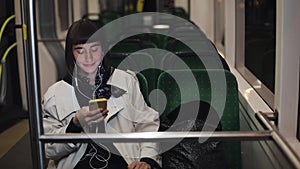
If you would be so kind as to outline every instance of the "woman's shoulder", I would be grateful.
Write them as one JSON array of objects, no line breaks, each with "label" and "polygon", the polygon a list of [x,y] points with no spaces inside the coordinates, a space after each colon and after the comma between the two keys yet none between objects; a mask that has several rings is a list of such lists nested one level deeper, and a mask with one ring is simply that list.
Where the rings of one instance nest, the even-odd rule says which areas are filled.
[{"label": "woman's shoulder", "polygon": [[52,91],[55,90],[53,91],[61,89],[66,89],[71,88],[69,89],[74,88],[72,86],[63,80],[59,80],[61,81],[58,81],[50,86],[48,89],[48,91]]},{"label": "woman's shoulder", "polygon": [[[69,115],[70,115],[70,113],[80,109],[80,107],[77,100],[73,86],[62,80],[57,82],[50,86],[44,95],[42,102],[44,106],[44,110],[45,108],[49,114],[50,112],[55,118],[57,115],[57,119],[62,120]],[[55,106],[55,109],[53,109],[53,106]],[[58,112],[60,113],[55,113]]]},{"label": "woman's shoulder", "polygon": [[128,87],[137,81],[136,73],[130,70],[126,70],[126,71],[118,69],[115,69],[111,77],[108,82],[109,85],[112,85],[122,89],[126,91],[128,91]]},{"label": "woman's shoulder", "polygon": [[48,95],[49,97],[60,94],[63,95],[73,90],[73,86],[72,86],[63,80],[61,80],[51,85],[47,90],[44,95],[45,96],[47,97]]},{"label": "woman's shoulder", "polygon": [[115,69],[113,73],[115,75],[119,77],[123,77],[123,78],[127,79],[130,78],[128,79],[132,78],[136,78],[136,73],[128,69],[126,71],[124,70],[119,69]]}]

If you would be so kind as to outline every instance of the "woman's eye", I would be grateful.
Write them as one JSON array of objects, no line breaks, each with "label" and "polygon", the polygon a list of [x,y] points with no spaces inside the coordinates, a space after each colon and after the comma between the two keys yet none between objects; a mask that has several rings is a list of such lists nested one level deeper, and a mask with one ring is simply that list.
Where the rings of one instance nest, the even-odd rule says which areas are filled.
[{"label": "woman's eye", "polygon": [[92,52],[96,52],[101,48],[97,46],[93,47],[91,49]]},{"label": "woman's eye", "polygon": [[81,49],[77,50],[77,53],[80,54],[84,54],[85,52],[85,50],[84,49]]}]

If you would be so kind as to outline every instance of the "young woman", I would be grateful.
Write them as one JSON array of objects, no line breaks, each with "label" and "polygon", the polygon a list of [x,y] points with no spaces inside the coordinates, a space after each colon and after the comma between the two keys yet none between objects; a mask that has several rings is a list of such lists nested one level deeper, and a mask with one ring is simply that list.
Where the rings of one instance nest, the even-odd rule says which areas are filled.
[{"label": "young woman", "polygon": [[[107,63],[103,55],[104,46],[99,39],[92,36],[97,30],[96,26],[91,22],[87,20],[80,20],[73,23],[68,32],[66,39],[66,47],[65,54],[68,74],[64,80],[59,81],[51,86],[44,95],[42,103],[43,109],[43,116],[44,132],[47,134],[62,134],[66,133],[91,132],[96,128],[98,132],[117,133],[140,132],[149,132],[158,131],[159,125],[159,113],[147,106],[140,91],[138,80],[133,72],[129,71],[124,71],[110,67]],[[75,168],[79,169],[84,168],[90,168],[97,169],[103,168],[114,169],[141,169],[160,168],[161,164],[158,145],[150,142],[140,143],[100,143],[93,142],[89,143],[49,143],[45,145],[46,156],[49,160],[48,168],[53,168],[68,169]],[[88,104],[89,100],[97,98],[107,98],[107,109],[100,108],[95,110],[89,110]]]}]

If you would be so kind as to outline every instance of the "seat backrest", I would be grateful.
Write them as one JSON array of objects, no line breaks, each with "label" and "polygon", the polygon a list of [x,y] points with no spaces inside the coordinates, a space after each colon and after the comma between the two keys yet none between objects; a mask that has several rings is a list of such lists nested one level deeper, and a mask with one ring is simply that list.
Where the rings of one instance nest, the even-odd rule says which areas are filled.
[{"label": "seat backrest", "polygon": [[137,71],[136,75],[138,79],[140,87],[140,90],[144,98],[144,99],[148,106],[150,106],[149,97],[148,97],[149,95],[148,82],[144,75],[142,73],[138,72]]},{"label": "seat backrest", "polygon": [[164,97],[158,96],[156,102],[157,106],[157,109],[161,110],[164,108],[161,116],[162,118],[165,116],[175,108],[181,104],[192,101],[197,100],[205,101],[211,105],[218,113],[221,117],[222,127],[223,130],[239,130],[239,112],[238,89],[237,81],[232,73],[226,70],[209,70],[194,69],[190,70],[169,70],[164,72],[159,75],[157,87],[160,90],[164,93],[167,100],[166,105],[162,105],[158,103],[164,103],[159,100]]},{"label": "seat backrest", "polygon": [[172,9],[172,14],[178,16],[178,17],[182,17],[184,19],[189,20],[189,16],[185,10],[184,8],[180,7],[176,7]]},{"label": "seat backrest", "polygon": [[222,69],[229,70],[229,68],[225,60],[220,56],[219,55],[215,56],[199,56],[193,52],[188,52],[184,53],[178,53],[172,54],[174,53],[169,53],[164,56],[163,57],[161,61],[161,68],[164,70],[185,69]]},{"label": "seat backrest", "polygon": [[151,55],[147,53],[143,52],[135,52],[130,54],[118,53],[111,53],[108,55],[109,59],[110,62],[112,66],[123,70],[129,69],[130,70],[139,72],[140,71],[145,70],[143,69],[150,66],[148,65],[152,66],[154,65],[154,61]]},{"label": "seat backrest", "polygon": [[[230,72],[226,70],[193,70],[171,70],[164,72],[159,75],[157,88],[165,95],[157,94],[155,107],[161,114],[161,120],[162,120],[177,107],[182,104],[194,101],[203,101],[209,103],[216,111],[221,119],[222,131],[239,131],[239,110],[238,85],[235,76]],[[241,156],[240,152],[241,148],[240,142],[228,141],[230,142],[224,142],[224,150],[227,163],[229,168],[241,168]]]},{"label": "seat backrest", "polygon": [[[205,39],[203,40],[199,39],[201,40],[190,38],[182,38],[178,40],[176,39],[169,39],[167,42],[167,44],[166,49],[175,53],[180,53],[193,52],[193,50],[191,49],[195,49],[194,53],[195,52],[197,52],[203,54],[211,53],[212,51],[215,52],[215,50],[211,44],[209,40]],[[194,36],[196,35],[192,35],[190,36]]]},{"label": "seat backrest", "polygon": [[112,53],[108,55],[110,64],[114,67],[123,70],[130,70],[142,75],[142,78],[137,75],[140,81],[141,80],[146,81],[145,84],[147,84],[147,91],[146,89],[142,89],[143,91],[142,92],[146,101],[148,105],[150,105],[148,99],[149,91],[156,87],[156,82],[157,76],[155,72],[154,73],[155,69],[146,69],[144,68],[151,67],[149,68],[154,67],[154,61],[153,57],[149,54],[144,52],[136,52],[129,55]]},{"label": "seat backrest", "polygon": [[116,44],[110,49],[110,53],[119,53],[130,54],[138,51],[145,48],[142,42],[138,39],[125,39],[121,41]]},{"label": "seat backrest", "polygon": [[[186,168],[190,169],[201,168],[229,168],[226,161],[225,151],[224,146],[224,142],[220,140],[206,140],[203,142],[196,138],[190,139],[182,139],[177,142],[162,142],[160,145],[162,153],[162,167],[170,169],[179,169]],[[186,103],[182,104],[173,111],[165,118],[160,121],[160,126],[159,131],[175,131],[179,132],[200,131],[221,131],[221,126],[219,122],[219,118],[217,113],[208,103],[201,101],[193,101]],[[207,115],[215,117],[207,120]],[[195,117],[193,112],[197,112]],[[211,127],[215,126],[216,128]]]},{"label": "seat backrest", "polygon": [[103,25],[104,25],[114,20],[119,18],[120,17],[122,16],[118,13],[109,11],[106,11],[100,14],[101,18],[100,18]]}]

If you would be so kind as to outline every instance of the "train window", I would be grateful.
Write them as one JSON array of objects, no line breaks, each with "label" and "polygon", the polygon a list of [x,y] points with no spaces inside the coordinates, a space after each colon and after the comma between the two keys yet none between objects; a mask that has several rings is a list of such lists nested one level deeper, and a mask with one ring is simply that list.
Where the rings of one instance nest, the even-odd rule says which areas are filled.
[{"label": "train window", "polygon": [[276,0],[244,0],[246,1],[237,0],[237,12],[236,16],[237,32],[236,52],[237,56],[237,68],[240,72],[246,79],[268,104],[272,109],[274,106],[274,95],[275,73],[275,54],[276,32]]},{"label": "train window", "polygon": [[219,51],[223,53],[226,51],[224,51],[225,35],[225,1],[223,0],[215,0],[214,5],[215,12],[214,16],[215,24],[214,23],[215,27],[214,29],[215,33],[215,44]]},{"label": "train window", "polygon": [[58,12],[60,20],[60,29],[63,30],[67,30],[69,26],[69,10],[68,12],[69,1],[67,0],[59,0],[58,2],[57,0],[58,6]]}]

